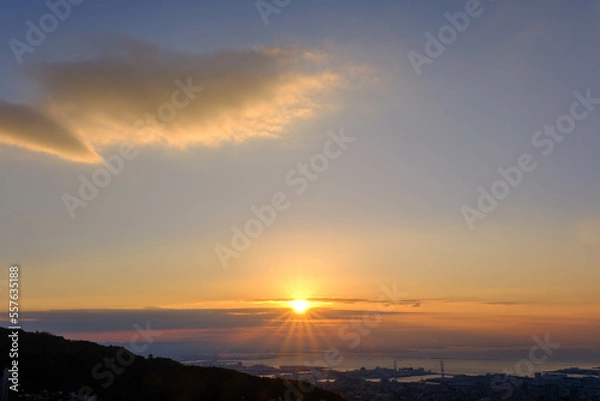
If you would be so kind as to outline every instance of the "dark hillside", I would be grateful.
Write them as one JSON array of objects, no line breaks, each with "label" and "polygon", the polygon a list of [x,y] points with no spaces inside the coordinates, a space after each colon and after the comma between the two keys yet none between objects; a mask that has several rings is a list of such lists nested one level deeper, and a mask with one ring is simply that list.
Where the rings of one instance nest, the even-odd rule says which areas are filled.
[{"label": "dark hillside", "polygon": [[[296,400],[293,388],[298,388],[297,383],[278,379],[259,378],[227,369],[187,366],[169,359],[135,357],[123,348],[103,346],[88,341],[72,341],[46,333],[34,333],[19,331],[19,373],[21,390],[30,393],[39,393],[44,390],[52,392],[62,391],[97,395],[98,400],[199,401],[254,401],[285,400],[286,391],[290,400]],[[9,362],[9,330],[0,327],[0,341],[2,368],[7,367]],[[316,389],[304,394],[304,401],[342,401],[341,397]]]}]

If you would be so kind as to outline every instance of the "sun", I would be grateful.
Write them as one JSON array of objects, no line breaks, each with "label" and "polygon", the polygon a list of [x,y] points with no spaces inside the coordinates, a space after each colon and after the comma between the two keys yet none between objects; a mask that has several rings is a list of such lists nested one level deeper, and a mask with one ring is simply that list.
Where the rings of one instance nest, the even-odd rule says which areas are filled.
[{"label": "sun", "polygon": [[298,300],[294,300],[289,303],[294,312],[298,314],[302,314],[306,312],[309,308],[311,304],[307,301],[302,299],[296,299]]}]

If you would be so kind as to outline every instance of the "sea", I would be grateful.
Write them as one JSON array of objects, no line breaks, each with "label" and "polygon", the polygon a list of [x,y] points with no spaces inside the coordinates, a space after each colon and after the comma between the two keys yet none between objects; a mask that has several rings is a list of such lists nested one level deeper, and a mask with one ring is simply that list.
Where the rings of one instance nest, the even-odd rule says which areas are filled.
[{"label": "sea", "polygon": [[[185,363],[202,365],[210,364],[223,365],[241,363],[246,366],[257,365],[263,365],[279,367],[290,366],[324,367],[340,371],[348,371],[363,368],[369,369],[380,368],[388,368],[393,369],[396,365],[398,369],[411,368],[416,369],[421,368],[441,375],[442,360],[444,367],[444,373],[449,376],[460,375],[484,375],[488,373],[504,373],[516,376],[532,376],[537,372],[546,372],[575,367],[583,369],[598,369],[600,362],[591,362],[552,360],[552,356],[548,356],[544,363],[536,363],[529,359],[526,352],[522,358],[490,359],[433,358],[421,358],[399,357],[394,355],[377,353],[355,353],[341,354],[332,360],[336,362],[330,365],[325,363],[323,353],[302,353],[300,354],[284,354],[265,356],[246,356],[240,355],[227,359],[210,360],[204,359],[189,361],[184,361]],[[543,358],[538,355],[538,361]]]}]

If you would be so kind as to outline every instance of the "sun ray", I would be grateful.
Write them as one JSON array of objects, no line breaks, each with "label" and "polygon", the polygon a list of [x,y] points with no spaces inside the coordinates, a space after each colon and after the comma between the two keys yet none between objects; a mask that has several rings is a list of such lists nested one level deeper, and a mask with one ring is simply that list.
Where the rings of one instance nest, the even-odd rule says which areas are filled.
[{"label": "sun ray", "polygon": [[310,302],[306,300],[302,299],[298,299],[294,300],[289,303],[295,313],[300,314],[304,314],[310,307]]}]

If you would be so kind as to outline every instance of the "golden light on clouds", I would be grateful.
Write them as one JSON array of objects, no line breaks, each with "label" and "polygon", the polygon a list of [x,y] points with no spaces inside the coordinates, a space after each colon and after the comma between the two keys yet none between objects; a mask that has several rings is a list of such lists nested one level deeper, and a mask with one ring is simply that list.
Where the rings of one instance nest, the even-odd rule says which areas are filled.
[{"label": "golden light on clouds", "polygon": [[91,60],[39,64],[29,69],[28,76],[40,89],[38,96],[28,104],[20,105],[0,102],[0,115],[7,122],[0,132],[0,143],[22,147],[30,150],[54,154],[70,161],[96,163],[100,161],[99,152],[128,140],[136,145],[159,145],[183,149],[194,145],[213,146],[226,142],[243,142],[251,138],[279,137],[288,132],[295,122],[311,119],[338,109],[341,105],[334,95],[348,84],[349,77],[354,77],[356,68],[335,66],[328,54],[297,48],[257,48],[241,51],[224,51],[213,54],[184,54],[133,41],[103,51]]},{"label": "golden light on clouds", "polygon": [[23,147],[33,151],[49,153],[77,162],[100,162],[100,158],[88,143],[68,130],[64,125],[32,107],[22,104],[13,104],[0,101],[0,119],[3,123],[0,129],[0,142],[9,145]]}]

